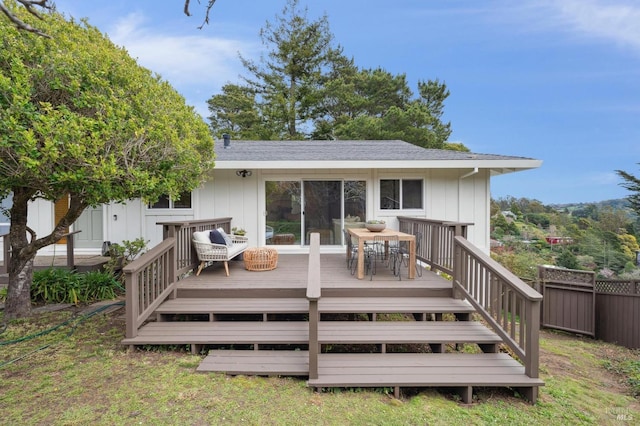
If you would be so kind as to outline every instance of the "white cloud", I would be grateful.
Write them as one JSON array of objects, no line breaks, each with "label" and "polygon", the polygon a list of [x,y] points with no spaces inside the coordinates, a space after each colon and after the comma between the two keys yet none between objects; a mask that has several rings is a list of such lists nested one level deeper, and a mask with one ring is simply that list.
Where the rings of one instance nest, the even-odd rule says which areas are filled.
[{"label": "white cloud", "polygon": [[563,0],[552,2],[553,7],[558,10],[565,22],[574,30],[590,36],[611,40],[617,43],[630,46],[636,49],[640,49],[640,5],[636,2],[617,2],[598,0]]},{"label": "white cloud", "polygon": [[238,51],[251,58],[253,46],[242,41],[202,35],[177,35],[168,33],[148,25],[143,15],[132,13],[121,19],[107,32],[111,40],[118,45],[124,47],[132,57],[136,58],[141,65],[160,75],[187,98],[188,103],[195,106],[202,113],[206,110],[205,101],[226,83],[239,81],[238,75],[244,72],[238,56]]},{"label": "white cloud", "polygon": [[541,29],[555,29],[576,37],[586,37],[591,39],[608,41],[640,51],[640,5],[637,0],[533,0],[520,4],[521,18],[528,16],[529,27]]}]

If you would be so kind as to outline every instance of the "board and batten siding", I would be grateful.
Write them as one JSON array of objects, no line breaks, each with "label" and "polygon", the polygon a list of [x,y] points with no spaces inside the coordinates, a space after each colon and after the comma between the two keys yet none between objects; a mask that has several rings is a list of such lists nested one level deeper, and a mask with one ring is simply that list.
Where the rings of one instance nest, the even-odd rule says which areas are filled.
[{"label": "board and batten siding", "polygon": [[424,178],[425,204],[424,209],[413,211],[403,211],[399,214],[433,219],[473,223],[468,230],[469,241],[486,252],[489,252],[489,213],[490,203],[488,171],[484,170],[463,178],[469,169],[438,169],[408,171],[403,169],[379,170],[353,170],[349,169],[332,171],[301,169],[288,169],[286,170],[252,170],[252,175],[244,178],[237,176],[234,170],[215,170],[212,177],[198,190],[199,208],[195,214],[195,219],[218,217],[232,217],[232,225],[244,228],[247,231],[250,245],[264,245],[265,207],[264,181],[273,180],[304,180],[337,180],[348,179],[368,181],[367,207],[370,218],[389,219],[389,227],[397,227],[396,212],[380,210],[378,204],[380,179]]}]

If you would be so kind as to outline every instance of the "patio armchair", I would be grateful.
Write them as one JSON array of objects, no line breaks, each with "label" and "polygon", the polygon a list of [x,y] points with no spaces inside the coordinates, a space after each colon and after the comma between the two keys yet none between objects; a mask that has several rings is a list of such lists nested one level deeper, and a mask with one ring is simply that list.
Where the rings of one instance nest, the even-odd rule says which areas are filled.
[{"label": "patio armchair", "polygon": [[228,261],[242,254],[248,247],[248,238],[244,236],[222,234],[223,237],[226,236],[224,245],[217,241],[213,243],[210,238],[211,230],[199,231],[193,233],[192,242],[196,251],[200,264],[196,273],[198,277],[203,268],[209,263],[220,261],[224,263],[227,278],[229,275]]}]

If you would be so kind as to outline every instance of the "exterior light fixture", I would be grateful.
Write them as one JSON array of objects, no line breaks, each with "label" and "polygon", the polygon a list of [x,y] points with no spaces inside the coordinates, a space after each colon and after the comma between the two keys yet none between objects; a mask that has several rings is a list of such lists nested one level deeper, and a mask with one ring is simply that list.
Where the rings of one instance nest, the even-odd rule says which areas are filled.
[{"label": "exterior light fixture", "polygon": [[236,173],[237,176],[244,178],[252,175],[252,171],[244,169],[245,170],[237,170]]}]

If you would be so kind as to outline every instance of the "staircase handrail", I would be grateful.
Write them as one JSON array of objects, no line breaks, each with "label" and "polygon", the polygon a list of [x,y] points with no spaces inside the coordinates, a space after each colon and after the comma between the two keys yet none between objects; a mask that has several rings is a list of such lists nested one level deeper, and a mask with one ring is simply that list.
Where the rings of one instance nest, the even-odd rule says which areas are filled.
[{"label": "staircase handrail", "polygon": [[536,291],[504,267],[459,235],[454,242],[455,254],[453,282],[455,296],[463,295],[524,364],[526,375],[532,378],[538,378],[539,370],[539,339],[541,294]]},{"label": "staircase handrail", "polygon": [[168,298],[175,298],[177,290],[176,239],[172,237],[166,239],[141,256],[124,267],[122,271],[125,276],[126,290],[126,338],[136,337],[139,328],[154,312],[157,307]]}]

